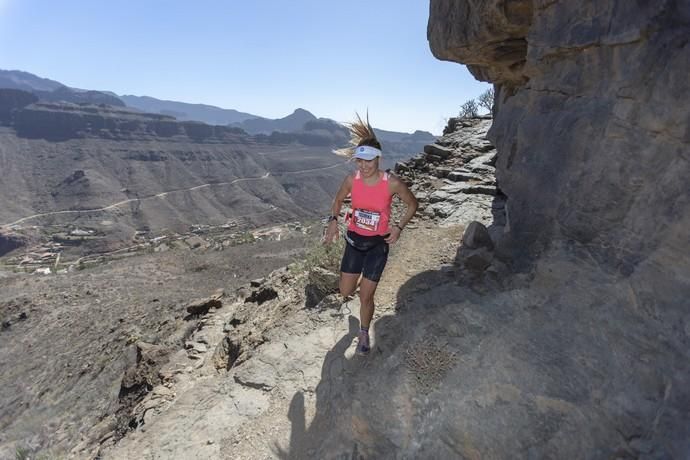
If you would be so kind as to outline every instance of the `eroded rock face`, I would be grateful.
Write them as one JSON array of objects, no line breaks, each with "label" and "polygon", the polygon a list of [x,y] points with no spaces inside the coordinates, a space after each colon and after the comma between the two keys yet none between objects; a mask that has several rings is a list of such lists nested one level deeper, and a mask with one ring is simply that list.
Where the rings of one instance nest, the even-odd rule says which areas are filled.
[{"label": "eroded rock face", "polygon": [[[643,356],[647,347],[665,347],[665,354],[640,366],[638,374],[658,375],[650,380],[638,376],[628,380],[622,390],[640,410],[628,412],[626,423],[646,427],[645,446],[634,446],[629,437],[630,450],[642,458],[652,458],[659,453],[687,456],[687,419],[690,397],[686,389],[651,397],[642,395],[650,382],[663,388],[665,379],[688,382],[690,375],[676,363],[686,360],[690,336],[683,329],[690,307],[690,186],[690,111],[688,103],[690,83],[690,5],[687,1],[629,2],[620,0],[574,1],[515,1],[431,0],[428,36],[433,53],[440,58],[465,63],[476,78],[495,83],[497,95],[490,137],[498,150],[496,170],[498,188],[507,196],[508,231],[498,245],[498,253],[522,269],[534,263],[538,271],[549,265],[554,278],[578,287],[567,305],[579,314],[570,320],[559,316],[565,327],[580,327],[593,321],[582,296],[607,279],[612,280],[596,295],[603,306],[618,298],[617,306],[604,316],[610,326],[602,328],[605,335],[616,335],[614,325],[633,325],[622,329],[627,338],[622,348],[630,356]],[[666,435],[656,432],[653,410],[644,409],[644,400],[663,405],[671,399],[679,412],[668,414]],[[601,406],[616,421],[607,424],[623,434],[627,429],[618,416],[623,405],[614,395],[604,395]],[[585,391],[599,377],[586,371],[577,387]],[[585,436],[584,424],[575,429],[585,448],[598,442]],[[640,330],[656,330],[656,337],[642,346]],[[534,298],[548,289],[533,282],[528,295]],[[563,369],[556,363],[539,370],[541,376]],[[626,368],[625,364],[615,371],[613,366],[604,372],[610,380]],[[614,352],[602,348],[602,356],[615,361]],[[577,261],[564,269],[563,260]],[[597,279],[585,274],[599,272]]]},{"label": "eroded rock face", "polygon": [[430,17],[428,28],[428,36],[433,54],[440,59],[461,62],[468,65],[469,69],[476,78],[486,81],[498,81],[519,84],[527,80],[523,70],[527,49],[527,36],[533,16],[533,0],[497,0],[435,1],[431,0]]},{"label": "eroded rock face", "polygon": [[[490,134],[498,148],[497,177],[500,188],[508,197],[512,249],[535,256],[555,242],[580,244],[613,273],[628,277],[646,264],[654,264],[655,276],[674,279],[687,288],[690,257],[677,255],[689,246],[690,200],[687,184],[690,155],[690,113],[687,102],[690,67],[690,6],[687,2],[673,1],[641,3],[610,0],[570,2],[498,1],[489,2],[432,0],[428,35],[435,56],[468,64],[475,77],[494,82],[498,90],[495,119]],[[498,51],[520,40],[525,44],[521,61],[517,46],[510,53]],[[672,303],[680,301],[665,294],[666,301]]]}]

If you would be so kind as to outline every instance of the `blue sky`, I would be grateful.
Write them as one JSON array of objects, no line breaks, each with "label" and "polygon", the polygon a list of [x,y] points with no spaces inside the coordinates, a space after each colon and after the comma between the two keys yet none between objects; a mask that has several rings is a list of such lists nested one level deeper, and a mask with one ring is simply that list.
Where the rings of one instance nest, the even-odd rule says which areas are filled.
[{"label": "blue sky", "polygon": [[448,117],[456,115],[461,104],[486,90],[489,85],[475,81],[463,65],[434,59],[426,38],[429,2],[417,0],[332,1],[318,0],[189,1],[159,0],[115,1],[39,0],[0,0],[0,69],[23,70],[78,88],[108,90],[121,94],[146,95],[162,99],[209,104],[271,118],[284,117],[300,106],[320,116],[346,121],[368,108],[372,124],[378,128],[409,132],[420,128],[439,135]]}]

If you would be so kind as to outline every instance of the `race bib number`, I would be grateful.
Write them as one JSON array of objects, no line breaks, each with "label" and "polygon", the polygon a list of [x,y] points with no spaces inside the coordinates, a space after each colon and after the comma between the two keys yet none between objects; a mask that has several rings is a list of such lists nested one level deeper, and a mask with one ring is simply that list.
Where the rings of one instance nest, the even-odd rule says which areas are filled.
[{"label": "race bib number", "polygon": [[358,228],[371,231],[377,231],[378,229],[381,216],[379,212],[372,211],[360,209],[355,209],[353,215],[353,219],[354,225]]}]

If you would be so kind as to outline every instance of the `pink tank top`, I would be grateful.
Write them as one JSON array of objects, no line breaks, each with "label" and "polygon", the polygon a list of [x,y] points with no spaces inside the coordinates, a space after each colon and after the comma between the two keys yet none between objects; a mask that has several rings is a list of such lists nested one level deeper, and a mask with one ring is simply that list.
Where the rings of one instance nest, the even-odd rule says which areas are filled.
[{"label": "pink tank top", "polygon": [[352,208],[352,212],[349,223],[348,229],[364,236],[384,235],[390,232],[388,229],[391,210],[392,196],[389,190],[388,173],[384,172],[382,177],[375,185],[367,185],[362,179],[358,170],[353,180],[351,194]]}]

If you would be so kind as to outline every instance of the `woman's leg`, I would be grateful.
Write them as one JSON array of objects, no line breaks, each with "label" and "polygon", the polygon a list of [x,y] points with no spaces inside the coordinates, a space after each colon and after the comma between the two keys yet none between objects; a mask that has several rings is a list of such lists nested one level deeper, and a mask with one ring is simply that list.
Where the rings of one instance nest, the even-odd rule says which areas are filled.
[{"label": "woman's leg", "polygon": [[378,282],[385,267],[388,256],[388,244],[381,244],[367,251],[362,271],[363,276],[360,285],[360,322],[361,326],[358,345],[357,352],[361,354],[367,354],[370,349],[369,329],[374,313],[374,297]]},{"label": "woman's leg", "polygon": [[360,318],[362,328],[368,329],[372,319],[374,311],[374,295],[380,278],[387,262],[389,246],[388,244],[380,244],[367,252],[362,269],[362,280],[360,284],[360,301],[361,305]]},{"label": "woman's leg", "polygon": [[370,349],[369,327],[373,317],[374,311],[374,295],[378,282],[367,279],[363,277],[360,284],[360,330],[358,339],[357,354],[367,355]]},{"label": "woman's leg", "polygon": [[360,299],[360,321],[361,327],[368,330],[374,313],[374,296],[378,283],[378,282],[370,280],[366,278],[362,278],[360,285],[360,291],[359,295]]},{"label": "woman's leg", "polygon": [[351,296],[355,292],[360,275],[359,273],[349,273],[341,272],[340,276],[339,289],[342,296],[345,297]]},{"label": "woman's leg", "polygon": [[347,297],[351,295],[355,292],[362,269],[364,263],[365,255],[364,253],[355,249],[346,243],[340,269],[341,273],[340,276],[339,289],[342,296]]}]

